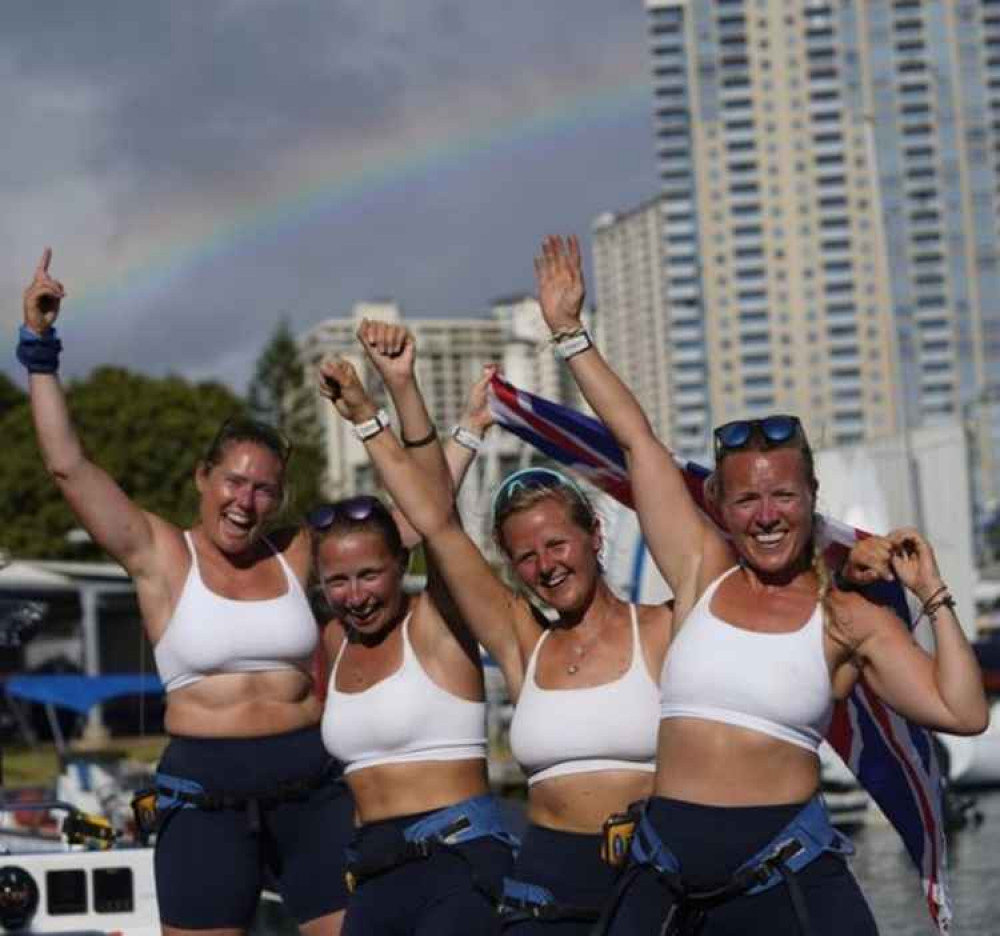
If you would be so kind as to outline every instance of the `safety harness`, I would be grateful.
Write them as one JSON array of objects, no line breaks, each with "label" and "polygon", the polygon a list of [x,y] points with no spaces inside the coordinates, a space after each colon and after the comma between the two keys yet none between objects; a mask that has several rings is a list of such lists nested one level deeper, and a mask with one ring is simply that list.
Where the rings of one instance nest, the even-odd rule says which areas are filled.
[{"label": "safety harness", "polygon": [[685,880],[678,860],[656,832],[643,807],[631,847],[630,864],[594,928],[592,936],[602,936],[607,933],[627,889],[639,874],[646,870],[654,871],[659,881],[670,893],[671,903],[658,936],[696,936],[712,909],[738,897],[760,894],[782,883],[786,884],[802,936],[809,936],[813,933],[804,896],[796,877],[797,873],[826,852],[844,856],[854,853],[851,841],[832,826],[822,799],[817,795],[766,845],[737,868],[729,879],[713,887],[693,886]]},{"label": "safety harness", "polygon": [[261,812],[285,802],[306,799],[316,790],[329,783],[341,782],[337,765],[332,761],[320,771],[307,777],[280,782],[262,791],[249,794],[207,790],[196,781],[158,772],[155,776],[155,821],[157,829],[162,827],[165,818],[178,809],[198,809],[208,811],[231,810],[246,810],[249,830],[255,834],[259,831]]},{"label": "safety harness", "polygon": [[365,882],[409,863],[426,859],[437,853],[446,852],[459,857],[469,866],[475,887],[483,893],[495,904],[499,898],[496,889],[481,879],[474,865],[456,846],[490,836],[512,849],[518,848],[518,840],[508,832],[497,804],[493,796],[485,794],[436,811],[400,830],[388,826],[376,830],[382,834],[362,837],[358,845],[347,848],[347,868],[345,876],[348,889],[351,893]]}]

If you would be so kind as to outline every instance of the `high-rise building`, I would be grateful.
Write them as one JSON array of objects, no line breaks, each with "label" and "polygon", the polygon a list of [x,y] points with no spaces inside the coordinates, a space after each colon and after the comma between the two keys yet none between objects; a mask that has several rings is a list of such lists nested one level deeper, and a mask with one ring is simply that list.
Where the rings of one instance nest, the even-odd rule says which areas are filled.
[{"label": "high-rise building", "polygon": [[[978,0],[646,0],[654,77],[656,142],[662,186],[667,296],[679,285],[693,290],[708,366],[703,372],[711,422],[787,407],[804,415],[816,442],[840,445],[961,416],[979,424],[980,460],[987,496],[997,492],[996,428],[988,412],[1000,381],[1000,237],[997,220],[1000,154],[1000,1]],[[700,261],[693,279],[676,251],[694,248]]]},{"label": "high-rise building", "polygon": [[858,73],[860,32],[844,20],[847,3],[648,0],[656,111],[656,139],[662,187],[668,300],[673,296],[680,267],[680,285],[690,293],[692,338],[700,326],[703,358],[690,364],[692,383],[700,365],[708,403],[706,424],[777,410],[793,410],[803,415],[813,439],[820,444],[842,444],[888,434],[896,425],[892,319],[884,238],[877,217],[878,186],[871,166],[870,123]]},{"label": "high-rise building", "polygon": [[[701,330],[669,321],[672,308],[667,296],[664,239],[664,197],[660,196],[628,212],[600,215],[592,225],[597,338],[607,360],[640,401],[656,433],[664,443],[677,448],[677,440],[685,439],[685,430],[696,439],[695,448],[683,454],[700,456],[708,398],[701,388],[686,399],[683,393],[672,394],[671,380],[676,368],[682,368],[691,360],[700,365],[705,361]],[[681,315],[690,315],[690,307],[681,305]],[[704,374],[699,367],[699,388],[704,382]]]}]

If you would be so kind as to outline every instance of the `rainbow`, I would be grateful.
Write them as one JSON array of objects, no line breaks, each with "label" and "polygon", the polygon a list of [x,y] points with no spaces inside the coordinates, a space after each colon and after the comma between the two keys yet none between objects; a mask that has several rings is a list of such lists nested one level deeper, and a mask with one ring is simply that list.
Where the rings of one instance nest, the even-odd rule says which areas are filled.
[{"label": "rainbow", "polygon": [[362,165],[343,168],[302,184],[301,178],[293,192],[282,192],[266,200],[235,210],[216,222],[196,223],[181,221],[170,225],[166,235],[140,253],[123,261],[120,269],[79,282],[73,299],[83,306],[103,306],[124,295],[134,300],[145,294],[161,293],[167,285],[201,265],[227,255],[256,240],[280,236],[314,218],[433,173],[445,173],[476,156],[503,148],[516,148],[577,133],[610,122],[636,116],[650,107],[649,81],[645,76],[630,75],[628,82],[562,97],[526,118],[523,114],[503,122],[484,123],[421,145],[395,144],[389,151],[364,160]]}]

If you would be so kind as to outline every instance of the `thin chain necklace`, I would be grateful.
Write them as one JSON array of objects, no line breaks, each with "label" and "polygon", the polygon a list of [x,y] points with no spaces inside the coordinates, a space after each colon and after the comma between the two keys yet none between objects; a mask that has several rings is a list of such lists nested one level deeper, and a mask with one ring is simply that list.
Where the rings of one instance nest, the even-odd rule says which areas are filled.
[{"label": "thin chain necklace", "polygon": [[[597,635],[592,637],[588,642],[574,643],[572,649],[575,659],[567,665],[566,670],[569,675],[574,675],[578,673],[582,664],[584,659],[590,651],[600,640],[600,632],[598,631]],[[603,625],[603,619],[601,623]]]}]

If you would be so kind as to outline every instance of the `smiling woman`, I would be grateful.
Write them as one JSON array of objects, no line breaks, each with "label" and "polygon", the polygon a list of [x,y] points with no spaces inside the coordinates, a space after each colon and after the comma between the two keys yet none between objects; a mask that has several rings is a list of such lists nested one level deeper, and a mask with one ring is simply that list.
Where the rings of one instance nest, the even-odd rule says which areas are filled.
[{"label": "smiling woman", "polygon": [[[671,453],[656,438],[637,401],[589,340],[564,355],[585,397],[623,449],[642,530],[654,559],[676,598],[674,636],[660,675],[661,703],[654,794],[639,813],[628,872],[598,931],[619,934],[816,934],[874,934],[875,922],[843,856],[850,846],[832,827],[819,794],[819,747],[836,698],[844,698],[861,678],[900,714],[918,724],[960,734],[984,731],[987,713],[978,666],[954,614],[954,602],[941,579],[931,547],[912,529],[861,542],[849,557],[859,580],[896,577],[913,593],[935,625],[936,655],[925,653],[890,611],[834,584],[821,559],[816,505],[817,485],[811,449],[797,418],[781,414],[729,423],[715,430],[716,471],[705,490],[723,523],[721,532],[698,508]],[[580,333],[584,287],[577,243],[549,237],[538,260],[542,311],[558,347]]]},{"label": "smiling woman", "polygon": [[[599,563],[602,535],[597,515],[582,491],[566,476],[540,467],[513,474],[501,483],[493,499],[494,533],[521,584],[554,611],[558,619],[550,625],[521,593],[507,586],[464,530],[455,511],[450,487],[420,465],[417,455],[439,447],[432,436],[426,448],[401,444],[389,429],[363,435],[366,448],[395,503],[424,540],[433,561],[434,576],[447,586],[446,601],[453,603],[464,626],[500,666],[516,705],[511,735],[513,752],[528,776],[528,829],[500,905],[504,933],[526,936],[536,933],[587,934],[612,890],[622,855],[613,822],[608,828],[609,847],[601,859],[606,821],[651,792],[659,699],[654,675],[661,667],[672,624],[669,606],[633,606],[611,593]],[[341,360],[324,363],[325,386],[340,415],[359,428],[368,424],[376,409],[350,363]],[[452,714],[423,715],[418,726],[420,740],[437,744],[462,739],[460,701],[455,697]],[[321,555],[318,569],[329,585],[361,611],[376,599],[361,582],[352,587],[345,562],[341,578]],[[419,606],[401,625],[402,669],[379,668],[380,681],[369,690],[373,704],[382,704],[375,691],[390,692],[390,680],[414,679],[405,622],[418,623]],[[473,699],[457,678],[462,671],[417,652],[431,676],[455,696]],[[350,663],[351,648],[340,657],[332,685],[342,687],[327,716],[336,722],[347,719],[343,706],[350,677],[343,672]],[[381,719],[384,733],[410,721],[396,715]],[[359,642],[371,640],[359,621]],[[340,752],[335,729],[332,750]],[[359,803],[367,796],[355,787]],[[358,680],[371,685],[373,675]]]},{"label": "smiling woman", "polygon": [[[332,616],[325,641],[332,664],[322,729],[327,748],[344,763],[361,824],[351,846],[348,870],[353,887],[345,922],[346,935],[498,933],[494,903],[511,863],[513,841],[489,792],[486,768],[486,728],[483,675],[479,649],[431,563],[426,591],[411,596],[402,588],[408,556],[397,522],[378,498],[361,496],[318,507],[310,513],[316,572]],[[465,430],[473,441],[466,446],[454,440],[443,454],[413,376],[415,344],[403,326],[365,321],[359,335],[368,357],[387,383],[419,471],[453,494],[452,474],[460,479],[490,421],[484,399],[488,373],[474,385]],[[389,433],[388,421],[372,407],[355,429],[364,441]],[[339,369],[323,367],[321,391],[340,408],[346,404]]]},{"label": "smiling woman", "polygon": [[309,573],[309,540],[303,531],[288,530],[266,537],[263,532],[282,504],[289,447],[277,431],[253,421],[224,422],[194,474],[200,496],[198,523],[184,531],[133,502],[115,480],[86,456],[71,419],[57,373],[60,343],[53,326],[66,291],[49,273],[51,251],[46,250],[24,295],[24,321],[17,356],[28,370],[32,414],[45,464],[82,526],[133,577],[144,623],[167,694],[166,726],[171,738],[157,772],[159,822],[155,860],[158,905],[167,936],[210,929],[222,935],[245,932],[256,910],[265,868],[275,874],[285,903],[308,936],[333,936],[339,931],[345,899],[342,852],[352,828],[353,806],[319,734],[320,707],[310,671],[319,633],[304,590]]}]

